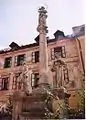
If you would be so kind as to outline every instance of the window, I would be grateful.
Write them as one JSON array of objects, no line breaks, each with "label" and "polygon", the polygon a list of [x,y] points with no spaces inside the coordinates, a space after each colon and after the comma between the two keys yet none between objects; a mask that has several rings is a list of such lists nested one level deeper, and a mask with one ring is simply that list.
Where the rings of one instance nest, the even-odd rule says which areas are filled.
[{"label": "window", "polygon": [[12,57],[7,57],[9,58],[5,58],[4,67],[4,68],[8,68],[11,67],[12,63]]},{"label": "window", "polygon": [[12,89],[17,90],[17,89],[21,89],[21,84],[22,83],[18,82],[18,77],[19,77],[21,73],[16,73],[14,78],[13,76],[13,80]]},{"label": "window", "polygon": [[37,63],[35,62],[39,62],[39,51],[35,51],[37,52],[32,52],[32,62]]},{"label": "window", "polygon": [[21,55],[18,55],[17,58],[17,66],[23,65],[22,64],[25,60],[25,54]]},{"label": "window", "polygon": [[8,90],[9,85],[8,87],[9,83],[9,77],[5,77],[7,78],[2,78],[1,89],[2,90]]},{"label": "window", "polygon": [[38,85],[39,77],[39,73],[32,73],[31,85],[33,89],[34,86],[36,88]]},{"label": "window", "polygon": [[52,48],[52,51],[51,58],[54,59],[56,58],[54,57],[59,58],[60,57],[65,58],[66,57],[65,46],[61,46],[63,47],[58,47]]}]

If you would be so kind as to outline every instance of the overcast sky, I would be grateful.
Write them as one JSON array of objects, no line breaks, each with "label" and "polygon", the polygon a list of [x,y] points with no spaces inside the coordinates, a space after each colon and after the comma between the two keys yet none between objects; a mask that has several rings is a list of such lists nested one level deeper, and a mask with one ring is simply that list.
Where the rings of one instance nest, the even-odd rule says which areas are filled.
[{"label": "overcast sky", "polygon": [[36,29],[38,24],[38,8],[42,5],[46,6],[48,13],[47,23],[49,32],[48,35],[51,38],[53,38],[53,34],[57,29],[62,30],[63,30],[66,35],[72,33],[72,27],[75,26],[84,24],[83,13],[83,0],[0,0],[0,49],[7,47],[12,41],[16,42],[21,45],[26,44],[28,44],[34,42],[34,38],[38,35],[38,33]]}]

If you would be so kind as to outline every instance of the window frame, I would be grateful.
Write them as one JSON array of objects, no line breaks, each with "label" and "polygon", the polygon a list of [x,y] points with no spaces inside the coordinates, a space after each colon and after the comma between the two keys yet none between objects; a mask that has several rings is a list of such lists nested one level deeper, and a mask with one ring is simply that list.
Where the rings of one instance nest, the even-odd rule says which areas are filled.
[{"label": "window frame", "polygon": [[[60,57],[62,58],[66,58],[66,55],[65,46],[59,46],[57,47],[51,48],[51,60],[55,60],[55,49],[59,49],[60,48],[61,50],[60,53],[61,51],[60,55],[61,53]],[[59,57],[58,56],[58,58],[59,58]]]},{"label": "window frame", "polygon": [[[36,51],[32,52],[32,62],[35,63],[39,62],[39,51]],[[36,59],[36,53],[38,57]]]},{"label": "window frame", "polygon": [[[38,79],[37,81],[36,80],[37,78],[35,78],[37,74],[39,76],[39,73],[33,73],[31,74],[31,86],[32,88],[36,88],[38,86],[38,81],[40,80]],[[36,81],[36,82],[35,81]]]},{"label": "window frame", "polygon": [[15,76],[13,78],[12,85],[12,89],[17,90],[21,89],[22,85],[19,89],[18,80],[17,82],[19,75],[20,77],[21,72],[17,73],[15,73]]},{"label": "window frame", "polygon": [[[10,68],[12,66],[12,57],[7,57],[4,59],[4,68]],[[8,62],[9,62],[9,65],[8,65]],[[9,61],[8,60],[9,60]]]},{"label": "window frame", "polygon": [[[1,84],[1,91],[9,90],[9,77],[2,77]],[[5,87],[5,83],[6,83],[6,89]],[[5,82],[5,81],[6,81],[6,82]]]},{"label": "window frame", "polygon": [[[26,58],[26,54],[20,54],[14,57],[14,66],[21,66],[24,62]],[[22,57],[23,55],[23,60],[19,60],[21,55]]]}]

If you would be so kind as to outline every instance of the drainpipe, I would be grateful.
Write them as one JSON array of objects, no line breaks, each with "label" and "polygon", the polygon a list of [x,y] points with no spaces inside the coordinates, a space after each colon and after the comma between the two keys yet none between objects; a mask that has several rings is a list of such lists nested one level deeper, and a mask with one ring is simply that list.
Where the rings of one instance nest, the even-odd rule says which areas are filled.
[{"label": "drainpipe", "polygon": [[78,37],[75,37],[76,41],[79,54],[80,62],[81,65],[83,70],[83,73],[85,73],[84,63],[83,59],[81,46],[80,41]]}]

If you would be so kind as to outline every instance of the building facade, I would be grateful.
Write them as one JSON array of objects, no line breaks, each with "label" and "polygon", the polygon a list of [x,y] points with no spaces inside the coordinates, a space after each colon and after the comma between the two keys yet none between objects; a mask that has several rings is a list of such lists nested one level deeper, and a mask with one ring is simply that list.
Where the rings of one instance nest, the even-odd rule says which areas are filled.
[{"label": "building facade", "polygon": [[[49,69],[52,69],[52,62],[53,64],[55,60],[60,58],[61,60],[65,62],[66,66],[65,69],[61,69],[57,75],[60,74],[62,78],[62,85],[63,87],[65,82],[66,83],[65,86],[70,93],[72,94],[70,99],[70,106],[73,107],[71,100],[73,101],[73,97],[72,96],[74,96],[76,90],[81,89],[84,87],[84,79],[85,67],[84,69],[85,63],[85,44],[84,25],[80,26],[78,26],[73,28],[73,32],[74,34],[70,36],[65,36],[63,32],[58,30],[54,33],[54,37],[56,38],[51,39],[47,38],[48,48],[47,55],[48,53],[48,65]],[[20,75],[22,72],[22,65],[25,61],[27,63],[28,69],[30,69],[32,71],[30,79],[32,89],[33,89],[38,86],[39,80],[39,62],[40,58],[39,51],[39,37],[38,35],[35,39],[36,42],[35,43],[23,46],[20,46],[14,42],[13,42],[9,45],[10,47],[9,49],[5,49],[0,51],[0,105],[5,104],[8,99],[9,95],[13,93],[14,91],[18,90],[22,90],[22,83],[19,82],[18,79]],[[55,76],[55,71],[51,70],[50,79],[50,83],[52,87],[58,87],[58,82]]]}]

